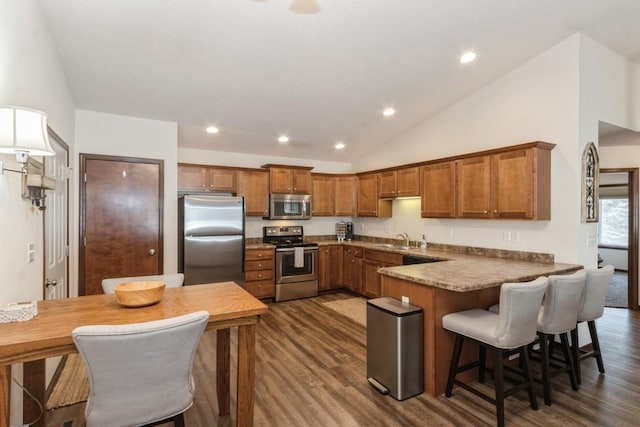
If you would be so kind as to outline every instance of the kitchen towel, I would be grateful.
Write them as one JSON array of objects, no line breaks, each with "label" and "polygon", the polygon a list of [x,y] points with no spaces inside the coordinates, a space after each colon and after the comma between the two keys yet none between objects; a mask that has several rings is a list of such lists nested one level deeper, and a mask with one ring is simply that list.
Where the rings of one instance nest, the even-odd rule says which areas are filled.
[{"label": "kitchen towel", "polygon": [[294,250],[294,267],[296,268],[300,268],[304,267],[304,248],[302,247],[295,247]]}]

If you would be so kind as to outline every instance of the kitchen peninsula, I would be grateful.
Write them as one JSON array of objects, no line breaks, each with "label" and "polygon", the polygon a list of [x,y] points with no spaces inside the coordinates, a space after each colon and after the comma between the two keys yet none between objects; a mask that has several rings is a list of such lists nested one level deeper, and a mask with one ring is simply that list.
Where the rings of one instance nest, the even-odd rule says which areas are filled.
[{"label": "kitchen peninsula", "polygon": [[[446,260],[441,262],[380,268],[378,272],[381,276],[381,295],[398,299],[408,297],[411,304],[424,308],[424,389],[429,395],[436,396],[444,393],[453,345],[454,336],[443,328],[441,319],[446,314],[473,308],[486,308],[499,301],[500,285],[506,282],[522,282],[554,274],[567,274],[578,270],[582,266],[571,264],[555,263],[551,255],[488,250],[490,254],[478,255],[432,250],[422,251],[416,250],[414,254]],[[470,362],[477,351],[472,345],[464,345],[462,363]],[[468,371],[467,379],[473,378],[474,371]]]}]

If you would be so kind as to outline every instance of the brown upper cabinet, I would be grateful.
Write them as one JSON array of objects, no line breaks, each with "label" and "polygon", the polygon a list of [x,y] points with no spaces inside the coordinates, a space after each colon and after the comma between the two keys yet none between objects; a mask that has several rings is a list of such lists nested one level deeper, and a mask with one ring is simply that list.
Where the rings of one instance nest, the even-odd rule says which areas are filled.
[{"label": "brown upper cabinet", "polygon": [[320,174],[312,174],[312,216],[331,216],[335,215],[336,183],[336,179],[334,175]]},{"label": "brown upper cabinet", "polygon": [[379,173],[370,173],[366,174],[358,175],[357,180],[357,216],[386,217],[392,217],[392,201],[379,199],[378,183],[379,177]]},{"label": "brown upper cabinet", "polygon": [[245,212],[246,216],[254,216],[265,217],[268,215],[269,203],[269,172],[265,170],[254,170],[248,169],[238,171],[238,190],[237,195],[245,197]]},{"label": "brown upper cabinet", "polygon": [[420,196],[420,184],[419,167],[408,167],[379,173],[379,197],[383,198],[406,197]]},{"label": "brown upper cabinet", "polygon": [[335,216],[357,216],[357,179],[355,175],[340,175],[335,177]]},{"label": "brown upper cabinet", "polygon": [[521,219],[550,220],[550,152],[554,145],[540,142],[529,147],[513,148],[490,154],[465,158],[456,161],[456,216],[462,218]]},{"label": "brown upper cabinet", "polygon": [[229,168],[214,166],[208,166],[188,164],[178,164],[178,189],[181,191],[204,191],[237,193],[237,170],[233,168]]},{"label": "brown upper cabinet", "polygon": [[455,197],[456,163],[453,161],[449,161],[422,166],[420,171],[422,194],[421,216],[424,218],[452,218],[456,216],[455,207]]},{"label": "brown upper cabinet", "polygon": [[303,167],[274,165],[268,164],[261,167],[268,168],[270,175],[270,193],[296,194],[311,194],[312,190],[311,167]]}]

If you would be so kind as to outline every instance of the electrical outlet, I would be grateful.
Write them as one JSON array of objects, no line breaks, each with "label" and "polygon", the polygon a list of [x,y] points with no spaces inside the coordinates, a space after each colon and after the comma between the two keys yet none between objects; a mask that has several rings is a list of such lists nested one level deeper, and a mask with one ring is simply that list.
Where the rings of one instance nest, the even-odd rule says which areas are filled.
[{"label": "electrical outlet", "polygon": [[33,243],[28,243],[27,252],[27,262],[29,263],[34,262],[35,258],[35,244]]},{"label": "electrical outlet", "polygon": [[517,232],[512,232],[512,242],[516,242],[516,243],[520,241],[519,232],[515,231]]},{"label": "electrical outlet", "polygon": [[503,241],[507,242],[511,242],[511,232],[507,231],[504,231],[503,234]]},{"label": "electrical outlet", "polygon": [[409,297],[405,296],[402,296],[401,299],[402,303],[405,304],[409,304]]}]

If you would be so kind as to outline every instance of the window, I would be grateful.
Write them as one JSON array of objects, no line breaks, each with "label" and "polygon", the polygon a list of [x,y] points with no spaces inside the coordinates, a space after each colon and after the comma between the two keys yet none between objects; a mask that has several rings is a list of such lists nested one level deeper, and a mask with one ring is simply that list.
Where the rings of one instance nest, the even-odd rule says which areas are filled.
[{"label": "window", "polygon": [[599,221],[598,225],[599,245],[620,248],[627,248],[629,236],[629,200],[625,197],[611,197],[609,198],[601,198],[599,201]]}]

